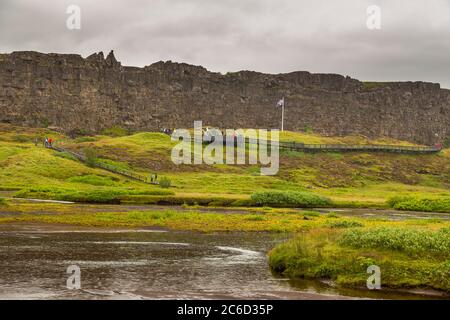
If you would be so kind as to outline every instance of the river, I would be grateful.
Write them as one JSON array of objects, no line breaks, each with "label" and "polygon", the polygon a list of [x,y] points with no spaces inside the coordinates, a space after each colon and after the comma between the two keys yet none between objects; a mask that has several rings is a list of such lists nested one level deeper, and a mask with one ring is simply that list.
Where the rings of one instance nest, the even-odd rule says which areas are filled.
[{"label": "river", "polygon": [[[0,299],[219,299],[339,299],[370,298],[405,299],[426,298],[421,295],[394,292],[338,289],[320,281],[290,280],[270,274],[266,253],[276,244],[287,239],[290,235],[267,233],[214,233],[210,234],[149,229],[123,230],[90,229],[74,227],[26,224],[0,226]],[[81,273],[81,289],[69,290],[65,284],[69,276],[66,269],[71,265],[79,266]]]}]

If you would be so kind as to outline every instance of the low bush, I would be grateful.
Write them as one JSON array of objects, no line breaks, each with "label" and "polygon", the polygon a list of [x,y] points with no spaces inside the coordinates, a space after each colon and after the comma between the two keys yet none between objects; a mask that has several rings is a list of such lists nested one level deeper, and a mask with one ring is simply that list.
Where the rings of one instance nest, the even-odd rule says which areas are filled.
[{"label": "low bush", "polygon": [[170,179],[166,177],[162,177],[159,183],[159,185],[163,188],[170,188],[171,186],[171,181]]},{"label": "low bush", "polygon": [[65,201],[91,203],[120,203],[123,201],[134,202],[139,203],[144,201],[142,199],[147,200],[147,197],[157,197],[174,195],[174,193],[170,191],[160,190],[141,190],[118,188],[110,188],[104,187],[102,188],[83,190],[79,190],[60,188],[37,188],[23,189],[15,193],[14,197],[21,198],[31,198],[48,199]]},{"label": "low bush", "polygon": [[422,254],[431,253],[450,255],[450,238],[448,232],[445,228],[439,231],[420,230],[401,228],[387,228],[385,227],[366,230],[362,230],[356,229],[347,231],[340,240],[340,244],[357,248],[382,248],[405,252],[409,254],[414,254],[418,253]]},{"label": "low bush", "polygon": [[4,198],[0,198],[0,206],[2,206],[6,205],[6,200]]},{"label": "low bush", "polygon": [[450,212],[450,197],[446,198],[437,198],[433,199],[425,198],[418,198],[410,196],[411,197],[395,197],[388,199],[387,203],[390,207],[399,210],[420,211],[429,212]]},{"label": "low bush", "polygon": [[257,192],[252,194],[251,198],[256,204],[264,206],[281,207],[304,207],[308,208],[315,207],[326,207],[331,205],[331,200],[327,198],[314,194],[305,192],[281,191],[265,191],[263,192]]},{"label": "low bush", "polygon": [[86,158],[86,164],[91,167],[93,167],[97,164],[98,158],[95,150],[91,148],[85,148],[84,150],[84,154]]}]

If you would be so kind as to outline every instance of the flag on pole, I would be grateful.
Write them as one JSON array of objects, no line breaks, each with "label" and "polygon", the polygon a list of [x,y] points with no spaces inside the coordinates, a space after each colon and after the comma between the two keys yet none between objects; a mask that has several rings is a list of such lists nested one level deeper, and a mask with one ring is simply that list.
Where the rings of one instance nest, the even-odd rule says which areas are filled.
[{"label": "flag on pole", "polygon": [[276,105],[277,108],[282,107],[284,107],[285,104],[284,97],[278,101]]}]

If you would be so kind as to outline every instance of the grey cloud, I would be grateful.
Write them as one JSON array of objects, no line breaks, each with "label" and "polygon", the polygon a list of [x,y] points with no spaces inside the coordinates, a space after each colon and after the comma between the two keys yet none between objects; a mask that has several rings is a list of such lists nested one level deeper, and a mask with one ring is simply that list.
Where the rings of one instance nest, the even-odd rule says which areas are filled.
[{"label": "grey cloud", "polygon": [[[344,1],[320,0],[154,0],[150,1],[88,0],[1,0],[0,5],[0,51],[31,50],[46,52],[79,53],[86,56],[93,52],[115,50],[117,58],[125,65],[147,65],[159,60],[171,60],[202,65],[213,71],[226,72],[244,69],[275,73],[303,70],[344,74],[363,80],[389,81],[394,80],[421,80],[441,83],[445,88],[450,86],[450,2],[443,0],[348,0]],[[82,30],[72,32],[65,27],[66,9],[69,4],[80,5],[82,13]],[[366,7],[372,4],[380,5],[382,12],[382,30],[372,31],[366,28]]]}]

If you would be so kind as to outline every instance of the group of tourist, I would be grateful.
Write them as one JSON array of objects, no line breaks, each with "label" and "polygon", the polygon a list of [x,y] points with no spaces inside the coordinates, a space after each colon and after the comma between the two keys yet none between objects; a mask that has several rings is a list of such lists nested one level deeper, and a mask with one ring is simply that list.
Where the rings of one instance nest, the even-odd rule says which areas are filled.
[{"label": "group of tourist", "polygon": [[[52,148],[53,146],[54,141],[53,138],[49,137],[46,137],[44,140],[43,145],[44,143],[44,147],[48,148]],[[35,140],[35,144],[37,147],[39,140],[37,137]]]}]

